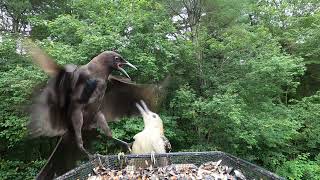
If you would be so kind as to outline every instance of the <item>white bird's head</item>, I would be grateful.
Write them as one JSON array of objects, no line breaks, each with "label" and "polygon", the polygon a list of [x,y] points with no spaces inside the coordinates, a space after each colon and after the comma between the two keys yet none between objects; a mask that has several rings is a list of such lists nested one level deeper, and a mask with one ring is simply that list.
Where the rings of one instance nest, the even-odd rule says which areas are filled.
[{"label": "white bird's head", "polygon": [[162,134],[163,132],[163,123],[161,119],[158,114],[155,113],[149,110],[147,106],[143,100],[140,101],[141,105],[137,103],[136,102],[136,106],[140,112],[143,118],[144,122],[145,129],[146,128],[159,128]]}]

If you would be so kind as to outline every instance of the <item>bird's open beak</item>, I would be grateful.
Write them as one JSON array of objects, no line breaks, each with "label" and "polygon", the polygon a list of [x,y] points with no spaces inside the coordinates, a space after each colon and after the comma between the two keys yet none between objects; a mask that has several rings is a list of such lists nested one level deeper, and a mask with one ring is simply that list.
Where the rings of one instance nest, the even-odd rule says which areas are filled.
[{"label": "bird's open beak", "polygon": [[[131,79],[127,72],[121,67],[119,65],[118,70],[119,70],[126,76],[130,79]],[[130,67],[134,68],[136,70],[138,69],[133,65],[127,61],[124,61],[126,62],[121,64],[124,65],[128,65]]]},{"label": "bird's open beak", "polygon": [[141,105],[142,103],[143,108],[147,114],[150,112],[150,111],[146,104],[143,100],[140,100]]},{"label": "bird's open beak", "polygon": [[145,114],[149,114],[150,111],[147,106],[143,100],[140,100],[141,105],[138,103],[136,103],[136,106],[140,112],[142,116],[147,115]]},{"label": "bird's open beak", "polygon": [[127,65],[135,69],[136,71],[137,69],[137,68],[129,62],[127,61],[125,61],[124,65]]}]

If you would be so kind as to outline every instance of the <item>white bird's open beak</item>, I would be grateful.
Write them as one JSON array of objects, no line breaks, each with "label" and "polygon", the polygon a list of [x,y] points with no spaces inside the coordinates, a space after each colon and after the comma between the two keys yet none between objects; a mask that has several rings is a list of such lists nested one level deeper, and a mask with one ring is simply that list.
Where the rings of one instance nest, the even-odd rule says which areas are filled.
[{"label": "white bird's open beak", "polygon": [[136,106],[142,115],[142,116],[148,114],[150,111],[147,106],[143,100],[142,100],[139,102],[143,105],[142,106],[138,103],[136,103]]}]

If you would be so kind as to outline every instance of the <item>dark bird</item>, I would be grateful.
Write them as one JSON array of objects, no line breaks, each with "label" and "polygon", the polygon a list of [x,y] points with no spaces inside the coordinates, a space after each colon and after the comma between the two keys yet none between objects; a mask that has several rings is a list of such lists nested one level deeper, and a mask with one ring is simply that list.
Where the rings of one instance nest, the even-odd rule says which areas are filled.
[{"label": "dark bird", "polygon": [[[107,122],[115,121],[124,116],[129,116],[138,114],[139,112],[135,106],[135,103],[142,99],[148,103],[151,107],[156,108],[158,104],[160,95],[163,89],[162,86],[137,84],[131,81],[129,75],[122,67],[126,65],[136,69],[134,66],[127,61],[118,53],[111,51],[105,51],[95,57],[87,64],[82,66],[70,65],[60,66],[53,61],[49,56],[31,42],[27,42],[25,47],[34,60],[45,72],[51,76],[45,87],[35,101],[32,107],[31,120],[28,126],[28,130],[33,137],[44,136],[61,136],[53,152],[50,156],[47,162],[38,175],[36,179],[49,179],[62,174],[74,167],[79,154],[86,154],[91,160],[92,156],[84,147],[84,140],[90,142],[97,136],[96,128],[100,128],[107,137],[115,139],[112,134]],[[110,75],[113,70],[120,71],[129,78],[115,77]],[[123,143],[128,146],[125,142],[118,140]]]}]

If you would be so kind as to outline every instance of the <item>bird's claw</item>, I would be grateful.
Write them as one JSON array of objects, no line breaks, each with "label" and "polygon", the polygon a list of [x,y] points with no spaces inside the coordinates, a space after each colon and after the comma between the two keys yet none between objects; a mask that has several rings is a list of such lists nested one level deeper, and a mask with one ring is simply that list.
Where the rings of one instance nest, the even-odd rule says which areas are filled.
[{"label": "bird's claw", "polygon": [[94,154],[92,155],[93,154],[88,154],[89,159],[90,161],[95,159],[96,158],[101,158],[99,156],[101,155],[97,153]]},{"label": "bird's claw", "polygon": [[85,153],[87,154],[89,161],[93,160],[95,157],[95,155],[93,155],[90,153],[86,151]]},{"label": "bird's claw", "polygon": [[128,143],[127,147],[130,153],[132,152],[132,150],[129,145]]},{"label": "bird's claw", "polygon": [[[100,156],[103,156],[97,153],[93,154],[93,155],[89,153],[87,154],[89,158],[89,162],[90,161],[96,165],[94,166],[98,166],[104,168],[104,167],[101,160]],[[94,161],[97,157],[98,161],[99,162],[95,161]]]},{"label": "bird's claw", "polygon": [[151,160],[154,165],[156,164],[155,153],[153,150],[151,153]]},{"label": "bird's claw", "polygon": [[96,153],[92,156],[95,158],[101,159],[100,158],[100,156],[103,156],[98,153]]},{"label": "bird's claw", "polygon": [[98,162],[101,167],[104,167],[101,160],[100,155],[101,154],[96,154],[96,155],[98,158]]},{"label": "bird's claw", "polygon": [[[120,165],[121,169],[124,163],[121,159],[123,159],[121,158],[125,156],[126,155],[122,152],[118,153],[118,160],[120,163]],[[125,161],[125,160],[124,159],[124,161]]]},{"label": "bird's claw", "polygon": [[101,160],[100,156],[103,156],[97,153],[93,154],[95,155],[91,155],[91,157],[90,161],[91,161],[97,158],[98,160],[97,166],[104,167]]},{"label": "bird's claw", "polygon": [[118,155],[118,160],[121,161],[121,157],[124,157],[126,155],[122,152],[118,153],[117,157]]},{"label": "bird's claw", "polygon": [[132,149],[131,150],[130,144],[124,141],[114,137],[111,138],[113,139],[119,143],[126,146],[130,153],[131,153]]}]

